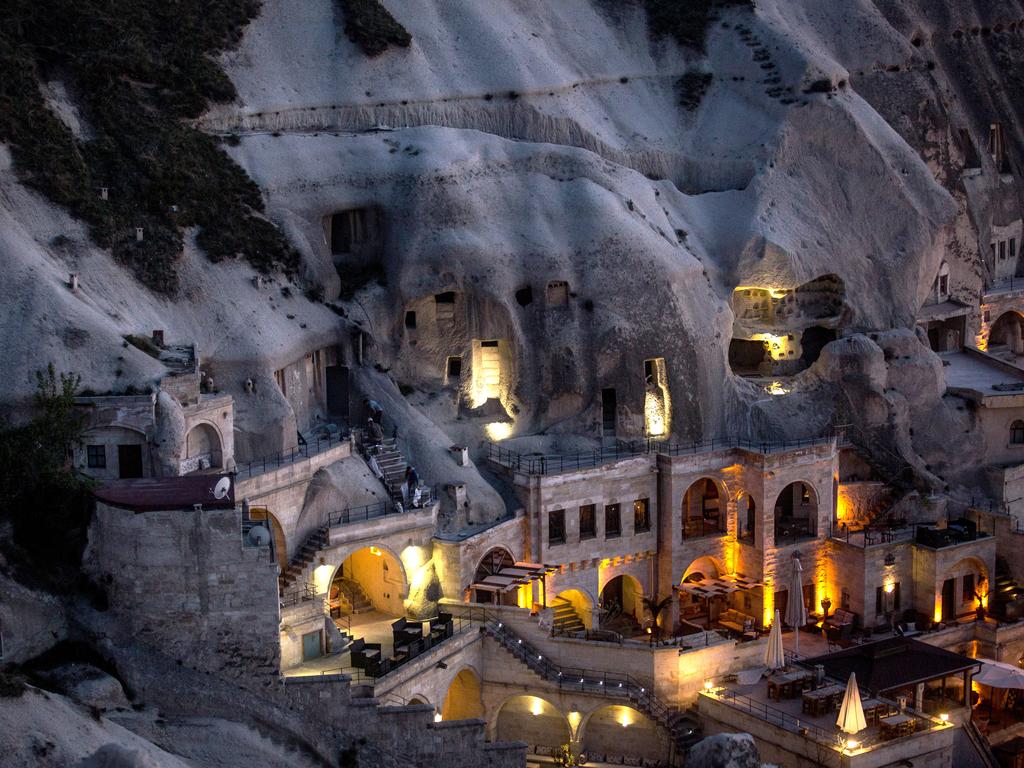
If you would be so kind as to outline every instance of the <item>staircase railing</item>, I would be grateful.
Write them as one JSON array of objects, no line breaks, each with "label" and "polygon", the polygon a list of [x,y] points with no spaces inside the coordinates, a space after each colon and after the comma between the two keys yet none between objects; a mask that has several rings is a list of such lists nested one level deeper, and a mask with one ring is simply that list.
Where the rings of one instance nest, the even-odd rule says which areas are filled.
[{"label": "staircase railing", "polygon": [[482,608],[474,606],[468,608],[469,618],[479,622],[486,633],[500,643],[519,660],[538,675],[561,689],[629,699],[642,711],[668,730],[673,731],[672,715],[678,711],[661,700],[653,691],[651,683],[637,678],[629,674],[558,665],[537,648],[513,631],[497,616]]}]

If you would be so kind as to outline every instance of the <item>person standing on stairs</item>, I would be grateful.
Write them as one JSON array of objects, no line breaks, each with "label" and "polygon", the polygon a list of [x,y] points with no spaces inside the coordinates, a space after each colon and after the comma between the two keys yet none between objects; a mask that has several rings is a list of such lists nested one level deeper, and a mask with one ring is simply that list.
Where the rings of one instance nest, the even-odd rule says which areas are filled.
[{"label": "person standing on stairs", "polygon": [[379,423],[372,418],[368,420],[367,431],[369,444],[372,446],[381,444],[383,440],[383,431]]},{"label": "person standing on stairs", "polygon": [[415,468],[410,465],[406,467],[405,476],[405,487],[403,490],[403,497],[408,507],[415,498],[416,490],[419,484],[419,477]]},{"label": "person standing on stairs", "polygon": [[370,399],[363,399],[364,406],[369,410],[369,417],[375,422],[383,427],[383,423],[384,411],[381,405],[377,401]]}]

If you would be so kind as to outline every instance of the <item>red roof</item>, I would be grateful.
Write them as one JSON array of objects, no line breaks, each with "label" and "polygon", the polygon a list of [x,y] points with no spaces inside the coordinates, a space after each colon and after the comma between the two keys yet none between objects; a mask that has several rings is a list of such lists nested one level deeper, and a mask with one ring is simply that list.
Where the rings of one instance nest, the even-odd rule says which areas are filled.
[{"label": "red roof", "polygon": [[233,480],[226,496],[216,500],[213,490],[219,480],[228,475],[210,474],[195,474],[177,477],[129,479],[112,481],[93,492],[97,500],[112,506],[139,512],[165,510],[192,510],[195,504],[201,504],[204,509],[229,509],[235,506]]}]

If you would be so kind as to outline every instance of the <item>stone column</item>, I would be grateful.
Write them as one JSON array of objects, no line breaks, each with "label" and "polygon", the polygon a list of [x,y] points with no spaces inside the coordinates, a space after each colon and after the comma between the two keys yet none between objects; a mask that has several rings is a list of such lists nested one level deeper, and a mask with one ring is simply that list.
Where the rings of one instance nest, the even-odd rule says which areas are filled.
[{"label": "stone column", "polygon": [[914,708],[919,711],[924,711],[924,691],[925,687],[924,683],[920,683],[915,686],[915,695]]}]

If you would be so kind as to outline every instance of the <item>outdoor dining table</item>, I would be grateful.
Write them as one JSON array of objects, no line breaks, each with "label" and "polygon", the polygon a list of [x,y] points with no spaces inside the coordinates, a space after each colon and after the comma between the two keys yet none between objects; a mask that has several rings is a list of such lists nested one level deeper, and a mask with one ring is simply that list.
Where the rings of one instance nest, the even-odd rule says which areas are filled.
[{"label": "outdoor dining table", "polygon": [[879,722],[881,730],[881,735],[883,739],[889,739],[913,733],[915,728],[915,717],[905,714],[897,714],[887,717],[881,718]]},{"label": "outdoor dining table", "polygon": [[794,698],[797,692],[802,689],[805,682],[809,681],[811,677],[811,673],[803,671],[795,671],[778,675],[774,675],[768,679],[768,695],[769,699],[784,699]]},{"label": "outdoor dining table", "polygon": [[802,696],[802,711],[813,716],[819,716],[835,710],[837,703],[845,693],[845,686],[836,684],[809,691],[805,691]]},{"label": "outdoor dining table", "polygon": [[862,700],[862,707],[867,724],[876,724],[880,718],[884,716],[888,713],[889,705],[881,700],[872,698]]}]

